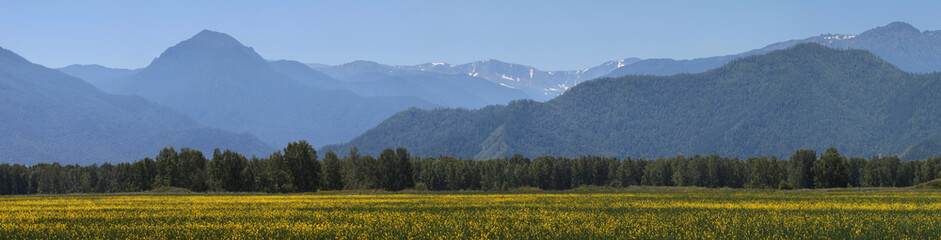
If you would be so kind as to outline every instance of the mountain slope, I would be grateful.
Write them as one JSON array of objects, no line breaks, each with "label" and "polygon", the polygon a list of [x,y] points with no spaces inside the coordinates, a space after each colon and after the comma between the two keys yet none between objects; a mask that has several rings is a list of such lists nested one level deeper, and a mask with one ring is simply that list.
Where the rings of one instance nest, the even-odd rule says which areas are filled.
[{"label": "mountain slope", "polygon": [[[416,97],[443,106],[451,107],[478,108],[488,105],[504,103],[512,100],[529,98],[524,92],[509,86],[491,82],[487,80],[461,74],[426,71],[398,66],[391,66],[365,61],[357,61],[337,66],[320,68],[319,70],[340,80],[331,88],[346,89],[363,96],[407,96]],[[297,64],[292,64],[294,70],[288,71],[286,66],[282,68],[284,74],[300,79],[307,79],[314,74],[301,74]],[[316,71],[308,68],[307,72]]]},{"label": "mountain slope", "polygon": [[899,154],[899,158],[904,161],[913,160],[924,160],[930,158],[941,157],[941,137],[935,137],[922,140],[909,147],[903,152]]},{"label": "mountain slope", "polygon": [[587,154],[627,157],[666,157],[678,154],[720,154],[730,156],[788,155],[798,148],[822,149],[834,145],[846,154],[856,156],[899,153],[915,142],[941,131],[941,99],[932,96],[941,89],[941,75],[913,75],[902,71],[867,52],[858,50],[840,51],[814,44],[802,44],[792,48],[738,60],[718,69],[695,75],[684,74],[666,77],[636,76],[588,81],[547,102],[517,101],[505,106],[494,106],[475,111],[459,110],[411,110],[399,113],[349,143],[326,147],[341,151],[355,145],[364,153],[374,153],[386,147],[406,147],[416,156],[450,155],[480,159],[521,153],[530,156],[550,154],[572,156]]},{"label": "mountain slope", "polygon": [[57,69],[60,71],[71,76],[81,79],[104,91],[109,92],[114,90],[121,82],[139,71],[139,70],[122,69],[110,68],[99,65],[81,65],[76,64]]},{"label": "mountain slope", "polygon": [[834,48],[843,49],[860,49],[869,51],[905,71],[916,73],[925,73],[941,71],[941,34],[936,31],[919,32],[915,27],[903,22],[894,22],[884,26],[875,28],[857,35],[828,34],[799,40],[793,40],[772,44],[760,49],[753,50],[740,54],[684,60],[662,59],[652,59],[642,60],[610,72],[607,76],[614,77],[629,75],[671,75],[681,73],[698,73],[719,67],[733,60],[749,56],[768,53],[777,50],[788,48],[801,43],[815,43]]},{"label": "mountain slope", "polygon": [[187,147],[209,151],[215,148],[226,148],[250,154],[268,154],[273,149],[250,135],[232,133],[201,126],[186,116],[161,106],[146,101],[138,97],[129,97],[106,94],[85,82],[52,69],[34,64],[8,50],[0,48],[0,130],[0,162],[32,164],[42,162],[78,163],[83,164],[129,161],[152,156],[165,146]]},{"label": "mountain slope", "polygon": [[277,71],[297,81],[302,84],[311,86],[322,89],[343,89],[341,82],[321,72],[314,70],[302,63],[296,61],[282,60],[270,62],[270,65]]},{"label": "mountain slope", "polygon": [[434,105],[416,98],[408,97],[383,97],[369,98],[356,95],[348,91],[323,89],[304,85],[280,73],[252,49],[225,34],[206,30],[166,50],[148,66],[133,76],[121,86],[116,89],[117,93],[140,96],[188,115],[203,124],[237,132],[249,132],[272,146],[281,146],[293,141],[306,140],[315,146],[330,143],[346,141],[372,127],[394,113],[412,107],[430,108]]}]

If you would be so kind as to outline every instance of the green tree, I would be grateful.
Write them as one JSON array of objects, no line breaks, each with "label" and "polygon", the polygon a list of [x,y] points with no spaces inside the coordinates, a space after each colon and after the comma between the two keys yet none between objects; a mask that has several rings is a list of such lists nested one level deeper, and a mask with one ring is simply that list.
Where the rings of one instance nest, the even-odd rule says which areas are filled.
[{"label": "green tree", "polygon": [[209,172],[212,180],[211,182],[215,189],[232,192],[236,192],[248,190],[246,182],[248,181],[243,176],[243,172],[248,164],[248,160],[241,154],[228,150],[221,153],[219,149],[215,149],[213,156],[209,163]]},{"label": "green tree", "polygon": [[315,192],[319,189],[320,183],[321,166],[317,158],[316,151],[305,141],[291,142],[284,150],[284,160],[287,171],[294,178],[294,185],[298,191],[305,192]]},{"label": "green tree", "polygon": [[339,190],[343,189],[343,176],[341,175],[342,169],[342,164],[335,153],[331,150],[325,154],[323,161],[323,178],[324,180],[323,189],[328,190]]},{"label": "green tree", "polygon": [[157,169],[155,161],[149,158],[144,158],[132,164],[134,178],[136,182],[135,184],[137,189],[144,191],[151,190],[155,181]]},{"label": "green tree", "polygon": [[848,160],[847,165],[847,177],[849,185],[854,187],[858,187],[862,186],[862,180],[865,170],[865,168],[868,163],[867,159],[857,157],[853,157]]},{"label": "green tree", "polygon": [[752,188],[777,188],[784,179],[782,167],[775,158],[769,159],[766,157],[761,157],[759,158],[750,158],[746,160],[746,163],[749,167],[750,171],[749,180],[745,187]]},{"label": "green tree", "polygon": [[395,150],[386,149],[381,152],[378,160],[379,164],[378,172],[379,186],[383,189],[391,191],[396,191],[408,188],[414,187],[412,168],[408,152],[403,148],[399,148]]},{"label": "green tree", "polygon": [[207,183],[209,179],[207,169],[208,161],[201,151],[187,148],[182,148],[179,153],[179,166],[178,170],[180,173],[181,178],[179,182],[179,186],[193,191],[202,192],[208,190]]},{"label": "green tree", "polygon": [[396,170],[397,174],[394,176],[397,182],[398,188],[399,190],[407,188],[414,188],[413,169],[411,165],[410,155],[405,148],[400,147],[396,149]]},{"label": "green tree", "polygon": [[862,181],[864,186],[871,187],[889,187],[896,186],[897,176],[896,178],[900,164],[900,160],[894,156],[890,156],[888,157],[873,157],[864,168]]},{"label": "green tree", "polygon": [[788,162],[788,172],[789,174],[788,179],[793,187],[798,188],[814,188],[814,175],[813,166],[817,159],[815,151],[811,149],[800,149],[793,154]]},{"label": "green tree", "polygon": [[642,180],[641,185],[665,186],[669,186],[673,183],[672,178],[673,171],[672,170],[671,165],[668,160],[662,158],[655,161],[649,162],[646,166],[644,171]]},{"label": "green tree", "polygon": [[915,174],[917,170],[916,169],[916,165],[920,162],[914,161],[908,161],[902,162],[899,166],[898,171],[896,175],[896,187],[905,187],[914,185]]},{"label": "green tree", "polygon": [[377,160],[378,160],[379,164],[378,168],[377,177],[379,181],[378,186],[383,189],[393,191],[398,189],[397,182],[394,178],[397,175],[396,170],[396,166],[395,151],[391,149],[384,149],[380,154]]},{"label": "green tree", "polygon": [[628,158],[628,159],[621,161],[618,167],[616,174],[616,184],[614,185],[621,187],[625,187],[640,184],[636,180],[638,177],[634,175],[639,171],[635,171],[635,163],[632,159]]},{"label": "green tree", "polygon": [[827,149],[813,165],[814,179],[815,188],[829,188],[846,187],[848,184],[846,173],[846,158],[840,154],[836,148],[831,147]]},{"label": "green tree", "polygon": [[174,148],[170,147],[160,151],[156,158],[156,165],[157,173],[155,179],[154,187],[168,187],[172,186],[177,187],[181,187],[181,181],[182,177],[179,170],[180,166],[179,154]]}]

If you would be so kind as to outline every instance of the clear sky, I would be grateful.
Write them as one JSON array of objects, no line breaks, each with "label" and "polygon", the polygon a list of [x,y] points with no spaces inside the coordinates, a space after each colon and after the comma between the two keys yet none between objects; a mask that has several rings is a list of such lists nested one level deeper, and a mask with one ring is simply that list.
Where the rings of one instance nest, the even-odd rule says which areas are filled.
[{"label": "clear sky", "polygon": [[652,58],[666,57],[683,59],[740,53],[776,42],[831,33],[854,34],[895,21],[905,21],[922,30],[941,30],[941,1],[582,1],[243,1],[239,0],[217,1],[4,1],[0,2],[0,47],[9,49],[36,63],[56,68],[76,63],[125,68],[144,67],[165,49],[205,29],[228,33],[269,59],[288,59],[311,63],[339,64],[355,60],[367,60],[396,65],[407,65],[431,62],[463,63],[485,59],[495,59],[534,66],[543,70],[562,70],[581,69],[607,61],[631,57]]}]

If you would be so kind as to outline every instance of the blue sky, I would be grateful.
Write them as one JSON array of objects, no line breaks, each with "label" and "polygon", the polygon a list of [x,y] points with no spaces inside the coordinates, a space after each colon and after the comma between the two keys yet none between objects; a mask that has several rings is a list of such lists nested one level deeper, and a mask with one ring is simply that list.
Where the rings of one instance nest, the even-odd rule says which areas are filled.
[{"label": "blue sky", "polygon": [[5,1],[0,8],[0,47],[9,49],[36,63],[55,68],[75,63],[127,68],[144,67],[165,49],[205,29],[228,33],[269,59],[289,59],[312,63],[338,64],[356,60],[369,60],[398,66],[430,62],[464,63],[484,59],[494,59],[530,65],[545,70],[565,70],[586,68],[606,61],[631,57],[652,58],[665,57],[682,59],[739,53],[779,41],[809,37],[825,33],[857,33],[895,21],[905,21],[922,30],[941,30],[940,1],[577,1],[503,1],[35,1]]}]

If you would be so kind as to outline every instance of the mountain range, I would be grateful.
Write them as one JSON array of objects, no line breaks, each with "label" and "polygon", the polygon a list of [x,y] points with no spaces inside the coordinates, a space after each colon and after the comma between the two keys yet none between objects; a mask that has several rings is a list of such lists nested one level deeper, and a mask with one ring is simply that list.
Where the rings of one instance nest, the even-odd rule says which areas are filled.
[{"label": "mountain range", "polygon": [[344,151],[355,145],[361,153],[374,154],[387,147],[405,147],[416,156],[432,156],[443,155],[484,159],[521,153],[528,156],[549,155],[576,156],[589,153],[606,156],[651,158],[698,154],[719,154],[727,156],[786,156],[801,148],[823,149],[833,145],[849,156],[868,156],[890,153],[900,153],[914,143],[941,134],[941,99],[935,96],[941,89],[941,74],[919,75],[908,73],[864,50],[838,50],[807,42],[784,50],[734,60],[722,67],[699,74],[682,74],[671,76],[634,75],[589,81],[575,86],[562,95],[544,103],[533,101],[515,101],[505,106],[492,106],[476,110],[452,109],[423,110],[415,109],[399,113],[349,143],[328,146],[324,149]]},{"label": "mountain range", "polygon": [[[606,62],[600,65],[579,70],[559,71],[543,71],[531,66],[490,59],[457,65],[438,62],[407,66],[392,66],[366,61],[357,61],[336,66],[320,64],[307,64],[309,69],[300,68],[296,61],[272,61],[277,69],[303,83],[316,83],[318,87],[332,89],[346,89],[363,96],[407,96],[418,97],[440,106],[474,108],[492,104],[502,104],[509,100],[523,98],[545,101],[582,82],[601,77],[616,77],[628,75],[659,75],[664,76],[682,73],[699,73],[722,66],[736,59],[787,48],[797,44],[811,42],[839,49],[860,49],[867,50],[906,71],[916,73],[927,73],[941,70],[941,30],[921,32],[912,25],[902,22],[895,22],[858,34],[823,34],[819,36],[773,43],[762,48],[731,55],[683,60],[664,58],[645,59],[631,58]],[[112,91],[115,82],[135,70],[115,69],[110,72],[104,67],[93,65],[73,65],[60,70],[74,76],[85,79],[103,90]],[[472,82],[484,88],[463,88],[440,82]],[[454,91],[462,94],[440,94],[448,96],[467,96],[461,99],[442,98],[430,95],[429,91],[435,93]],[[496,86],[508,88],[503,94],[488,94]],[[431,87],[428,80],[441,84],[441,87]],[[389,90],[389,85],[395,85],[400,91]],[[458,79],[454,75],[467,75],[467,79]],[[293,65],[289,70],[279,65]],[[357,82],[361,84],[350,85],[343,82]],[[487,86],[484,82],[491,82],[493,86]],[[372,85],[385,85],[380,88]]]},{"label": "mountain range", "polygon": [[431,108],[437,105],[412,97],[364,97],[345,90],[324,89],[303,84],[281,73],[253,50],[226,34],[206,30],[166,50],[149,65],[122,82],[113,92],[121,94],[140,96],[190,116],[200,123],[236,132],[253,134],[272,146],[282,146],[292,141],[305,140],[316,146],[329,143],[345,141],[374,126],[392,114],[412,107]]},{"label": "mountain range", "polygon": [[[491,59],[463,64],[429,63],[410,66],[393,66],[367,61],[357,61],[340,65],[307,64],[288,60],[269,61],[228,35],[207,30],[168,49],[144,69],[116,69],[95,65],[72,65],[58,70],[79,78],[111,94],[142,96],[148,101],[169,107],[170,111],[184,114],[194,125],[228,133],[236,132],[248,137],[257,136],[268,146],[279,146],[291,141],[306,139],[316,146],[349,141],[399,111],[416,107],[403,113],[412,113],[440,107],[460,108],[452,111],[469,113],[492,111],[502,112],[516,105],[540,104],[519,99],[554,102],[554,98],[577,85],[595,78],[634,75],[667,76],[680,73],[700,73],[724,66],[736,60],[789,48],[802,43],[815,43],[838,49],[864,49],[907,72],[923,73],[937,71],[941,66],[941,31],[920,31],[907,23],[897,22],[854,35],[826,34],[805,39],[785,41],[740,54],[687,60],[631,58],[607,62],[595,67],[570,71],[542,71],[534,67]],[[498,156],[500,152],[512,150],[512,143],[501,144],[499,135],[487,150],[460,156]],[[906,156],[932,153],[931,134],[926,134],[920,145],[910,145]],[[385,141],[388,136],[377,136],[376,141]],[[435,137],[443,137],[448,133],[435,133]],[[214,140],[193,139],[192,141],[209,142]],[[516,131],[504,125],[503,131]],[[509,106],[490,106],[512,102]],[[601,108],[605,106],[584,106],[588,108]],[[465,149],[460,154],[473,152]],[[594,104],[610,104],[599,101]],[[603,152],[614,155],[621,153]]]},{"label": "mountain range", "polygon": [[749,56],[768,53],[773,51],[788,48],[803,43],[814,43],[838,49],[859,49],[866,50],[897,66],[904,71],[916,73],[927,73],[941,71],[941,30],[922,32],[910,24],[902,22],[894,22],[884,26],[878,27],[859,34],[825,34],[804,39],[786,41],[772,44],[765,47],[738,54],[685,60],[663,59],[649,59],[638,61],[612,71],[605,76],[616,77],[628,75],[670,75],[682,73],[699,73],[722,66],[733,60]]},{"label": "mountain range", "polygon": [[105,93],[81,80],[51,69],[32,63],[9,50],[0,48],[0,124],[0,162],[26,164],[59,162],[65,164],[79,163],[84,164],[107,162],[129,161],[152,156],[166,146],[186,147],[208,151],[217,148],[231,149],[249,154],[268,154],[274,149],[250,134],[238,134],[199,124],[187,116],[163,106],[147,101],[140,97],[114,95]]},{"label": "mountain range", "polygon": [[351,91],[359,95],[373,97],[395,96],[406,97],[416,97],[440,106],[448,107],[479,108],[487,105],[502,104],[512,100],[531,98],[522,91],[482,79],[460,74],[416,71],[365,61],[358,61],[336,66],[322,68],[315,70],[299,62],[282,60],[271,62],[273,66],[284,74],[309,85],[329,89],[343,89]]}]

